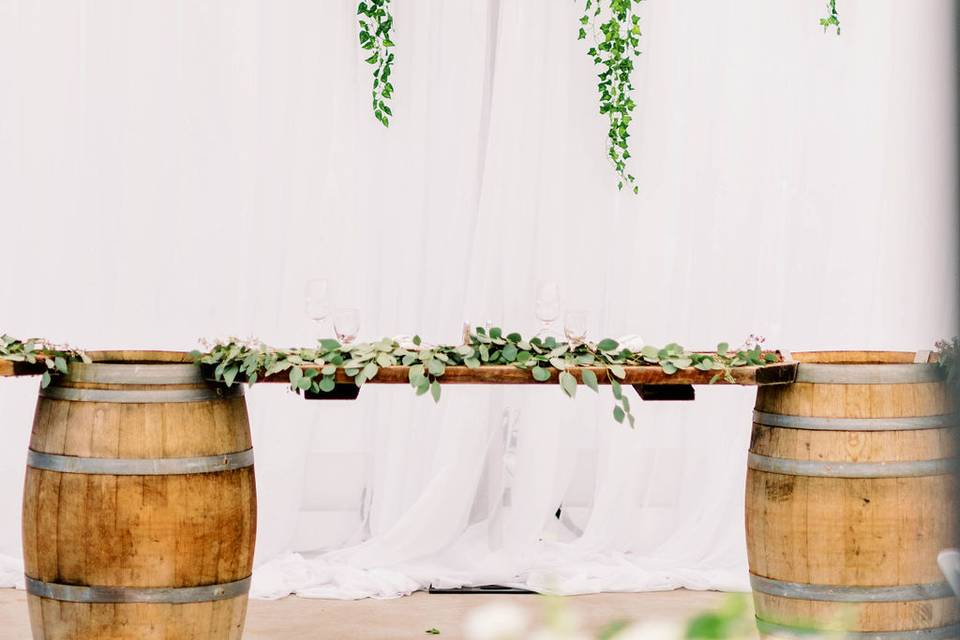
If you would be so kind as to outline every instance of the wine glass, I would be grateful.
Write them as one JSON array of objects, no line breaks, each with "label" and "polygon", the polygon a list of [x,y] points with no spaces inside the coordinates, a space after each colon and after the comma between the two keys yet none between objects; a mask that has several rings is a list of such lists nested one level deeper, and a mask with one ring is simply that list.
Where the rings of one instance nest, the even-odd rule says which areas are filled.
[{"label": "wine glass", "polygon": [[557,283],[553,281],[544,281],[538,284],[536,291],[536,305],[535,310],[536,316],[543,324],[537,336],[543,338],[556,332],[553,329],[553,323],[558,317],[560,313],[560,302],[559,287]]},{"label": "wine glass", "polygon": [[341,344],[349,344],[358,336],[360,322],[359,315],[359,310],[355,308],[345,308],[334,311],[333,320],[334,330]]},{"label": "wine glass", "polygon": [[305,292],[305,306],[306,314],[320,329],[329,312],[329,284],[327,280],[323,278],[314,278],[307,281]]},{"label": "wine glass", "polygon": [[587,334],[588,314],[586,310],[569,310],[565,313],[564,322],[564,334],[572,346],[577,346],[584,343]]}]

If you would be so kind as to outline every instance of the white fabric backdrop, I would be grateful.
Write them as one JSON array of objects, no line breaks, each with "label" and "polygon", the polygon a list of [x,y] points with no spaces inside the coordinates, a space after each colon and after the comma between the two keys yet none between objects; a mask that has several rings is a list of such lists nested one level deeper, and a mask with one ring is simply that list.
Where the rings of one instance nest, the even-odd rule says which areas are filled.
[{"label": "white fabric backdrop", "polygon": [[[393,126],[385,131],[369,114],[369,70],[356,46],[355,3],[348,1],[0,0],[0,211],[4,231],[0,329],[15,335],[41,335],[88,347],[193,348],[197,337],[254,334],[274,344],[302,344],[316,336],[303,313],[303,283],[320,274],[333,280],[337,305],[362,308],[364,337],[417,332],[437,341],[456,340],[463,320],[534,330],[533,287],[540,278],[561,282],[566,305],[592,310],[592,336],[640,333],[651,342],[707,347],[757,331],[785,348],[925,348],[953,327],[954,133],[952,12],[950,1],[844,0],[842,37],[822,34],[823,2],[645,1],[632,142],[640,195],[617,194],[604,154],[604,121],[596,112],[594,69],[576,39],[577,3],[548,0],[395,2],[397,54]],[[608,397],[566,401],[557,389],[446,389],[439,407],[403,388],[368,387],[359,403],[306,403],[266,385],[249,393],[257,459],[260,517],[255,592],[261,596],[387,597],[425,586],[505,582],[567,593],[674,588],[746,588],[742,501],[751,394],[747,389],[700,389],[697,403],[639,407],[635,432],[612,423]],[[6,438],[0,464],[0,582],[11,585],[18,577],[20,485],[36,380],[7,380],[0,383],[0,410]],[[561,526],[551,516],[561,500],[568,518]]]}]

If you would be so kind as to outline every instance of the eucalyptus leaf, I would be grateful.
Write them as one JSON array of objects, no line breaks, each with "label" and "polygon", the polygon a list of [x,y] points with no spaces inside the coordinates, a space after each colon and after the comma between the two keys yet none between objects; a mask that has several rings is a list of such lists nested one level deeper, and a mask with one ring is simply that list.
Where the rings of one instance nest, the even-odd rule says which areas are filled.
[{"label": "eucalyptus leaf", "polygon": [[602,351],[612,351],[616,350],[619,345],[617,341],[609,338],[602,340],[598,343],[597,348]]},{"label": "eucalyptus leaf", "polygon": [[581,377],[584,384],[595,392],[599,392],[598,384],[598,380],[596,374],[592,370],[588,369],[581,369]]},{"label": "eucalyptus leaf", "polygon": [[544,382],[550,379],[550,374],[548,370],[544,368],[538,366],[531,369],[532,373],[534,379],[540,382]]},{"label": "eucalyptus leaf", "polygon": [[615,406],[613,410],[613,416],[615,421],[622,424],[625,417],[625,413],[623,409],[619,406]]},{"label": "eucalyptus leaf", "polygon": [[576,394],[577,382],[573,375],[566,371],[561,371],[559,378],[560,384],[564,392],[570,397],[575,397]]},{"label": "eucalyptus leaf", "polygon": [[612,393],[615,399],[621,400],[623,396],[621,383],[614,378],[610,378],[611,387]]},{"label": "eucalyptus leaf", "polygon": [[289,380],[292,387],[296,387],[303,376],[303,370],[298,366],[293,366],[290,370],[289,376]]}]

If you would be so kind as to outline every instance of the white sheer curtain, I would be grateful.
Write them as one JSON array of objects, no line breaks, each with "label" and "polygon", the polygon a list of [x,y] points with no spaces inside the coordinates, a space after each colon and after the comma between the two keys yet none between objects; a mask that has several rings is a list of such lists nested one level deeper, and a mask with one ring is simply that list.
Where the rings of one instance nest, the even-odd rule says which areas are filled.
[{"label": "white sheer curtain", "polygon": [[[822,2],[644,2],[632,145],[640,195],[618,194],[604,154],[604,121],[596,112],[594,69],[576,38],[577,3],[546,0],[396,2],[396,118],[386,131],[369,114],[369,69],[357,48],[354,2],[106,0],[68,2],[0,0],[0,211],[4,231],[0,329],[16,335],[42,335],[89,347],[193,348],[197,337],[253,334],[275,344],[304,344],[317,333],[303,315],[303,283],[317,274],[332,279],[336,304],[361,308],[364,337],[417,332],[434,341],[456,341],[463,321],[494,322],[532,333],[534,284],[543,278],[560,282],[566,306],[591,310],[591,336],[639,333],[650,342],[705,347],[756,332],[785,348],[925,348],[953,327],[954,149],[952,2],[844,1],[842,37],[821,33]],[[737,388],[698,388],[698,402],[635,406],[639,424],[633,432],[612,422],[607,391],[598,400],[584,389],[573,403],[551,388],[445,388],[439,407],[403,388],[368,386],[357,403],[304,402],[274,386],[250,391],[261,512],[255,592],[259,596],[388,597],[425,587],[499,582],[561,592],[746,587],[742,499],[751,391]],[[0,411],[7,436],[0,462],[0,583],[18,581],[20,485],[36,381],[0,380]]]}]

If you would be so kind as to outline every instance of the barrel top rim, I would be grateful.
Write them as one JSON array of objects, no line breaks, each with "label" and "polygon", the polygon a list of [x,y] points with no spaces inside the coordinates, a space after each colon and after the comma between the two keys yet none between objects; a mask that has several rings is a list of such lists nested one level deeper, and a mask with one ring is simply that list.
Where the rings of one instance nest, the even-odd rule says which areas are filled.
[{"label": "barrel top rim", "polygon": [[[917,365],[921,366],[938,362],[937,353],[923,350],[913,351],[885,350],[839,350],[818,350],[791,352],[791,360],[804,364],[831,365],[889,365],[898,364]],[[922,362],[917,362],[917,355],[925,356]]]},{"label": "barrel top rim", "polygon": [[129,365],[159,365],[182,364],[194,364],[194,360],[190,353],[185,351],[161,350],[100,350],[86,352],[94,364]]}]

